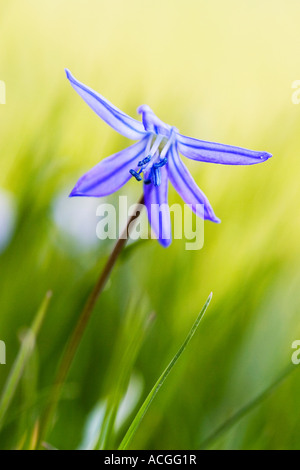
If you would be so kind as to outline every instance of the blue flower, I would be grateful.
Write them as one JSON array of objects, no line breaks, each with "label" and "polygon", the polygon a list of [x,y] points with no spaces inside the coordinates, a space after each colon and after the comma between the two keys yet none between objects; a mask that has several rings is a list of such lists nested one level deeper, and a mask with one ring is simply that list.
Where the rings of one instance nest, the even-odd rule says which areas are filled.
[{"label": "blue flower", "polygon": [[142,117],[142,122],[135,120],[121,111],[100,95],[74,78],[70,72],[66,70],[67,77],[75,90],[96,113],[100,117],[115,130],[127,138],[138,142],[123,150],[105,159],[80,178],[69,197],[78,196],[103,197],[113,193],[119,189],[133,177],[138,181],[143,181],[144,191],[144,198],[150,223],[161,244],[167,247],[171,242],[171,231],[170,216],[168,208],[168,184],[169,180],[182,198],[192,209],[196,214],[203,217],[204,206],[204,219],[219,223],[209,202],[204,194],[198,187],[186,166],[180,158],[179,153],[188,158],[203,162],[233,165],[249,165],[263,162],[272,157],[270,153],[253,151],[242,148],[199,140],[182,135],[177,129],[162,122],[147,105],[143,105],[138,108],[138,112]]}]

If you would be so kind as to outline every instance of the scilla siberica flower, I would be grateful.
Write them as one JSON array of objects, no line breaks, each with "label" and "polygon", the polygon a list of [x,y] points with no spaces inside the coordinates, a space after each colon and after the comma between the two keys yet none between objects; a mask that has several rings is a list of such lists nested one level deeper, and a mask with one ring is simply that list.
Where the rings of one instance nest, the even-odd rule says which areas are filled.
[{"label": "scilla siberica flower", "polygon": [[182,135],[177,129],[166,124],[157,117],[148,105],[143,105],[138,108],[138,113],[142,115],[142,122],[137,121],[121,111],[99,94],[75,79],[70,72],[66,70],[67,77],[75,90],[96,113],[101,118],[114,129],[125,137],[139,142],[105,159],[80,178],[69,197],[79,196],[102,197],[113,193],[119,189],[133,177],[138,181],[143,181],[144,191],[144,198],[151,226],[163,246],[168,246],[171,241],[171,232],[170,215],[168,205],[168,184],[169,180],[182,198],[197,215],[216,223],[220,222],[203,192],[198,187],[190,173],[180,157],[179,153],[188,158],[203,162],[234,165],[249,165],[263,162],[271,157],[270,153],[253,151],[242,148],[199,140]]}]

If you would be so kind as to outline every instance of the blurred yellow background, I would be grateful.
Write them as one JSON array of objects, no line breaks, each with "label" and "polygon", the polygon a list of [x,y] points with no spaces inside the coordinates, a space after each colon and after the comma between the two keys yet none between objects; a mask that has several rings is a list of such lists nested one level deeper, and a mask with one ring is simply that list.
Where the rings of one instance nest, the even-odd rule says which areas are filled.
[{"label": "blurred yellow background", "polygon": [[[0,387],[4,382],[18,348],[18,330],[30,322],[43,295],[50,287],[54,292],[53,303],[38,345],[40,376],[37,389],[49,386],[68,333],[97,272],[98,256],[111,248],[98,241],[86,250],[78,249],[53,216],[55,200],[64,200],[65,214],[71,212],[80,226],[85,221],[85,198],[80,203],[80,211],[67,197],[78,178],[101,159],[129,145],[128,141],[114,132],[85,105],[69,86],[64,73],[65,66],[80,80],[100,93],[125,112],[136,118],[137,106],[147,103],[162,120],[179,128],[182,133],[201,139],[270,152],[275,157],[260,165],[237,167],[186,161],[197,182],[209,199],[222,225],[205,224],[205,246],[200,252],[184,251],[184,241],[175,241],[166,251],[154,241],[144,244],[119,266],[95,314],[73,369],[71,380],[79,384],[78,396],[65,402],[52,437],[53,443],[60,448],[74,448],[79,445],[84,421],[100,397],[117,328],[121,325],[128,293],[136,291],[147,298],[158,317],[135,365],[147,392],[182,339],[211,290],[215,297],[201,330],[182,362],[149,411],[133,443],[132,448],[196,448],[223,421],[272,382],[290,362],[292,341],[300,338],[299,306],[300,256],[299,231],[300,107],[292,103],[293,82],[300,79],[300,3],[295,0],[226,0],[154,0],[150,2],[143,0],[9,0],[0,6],[0,79],[6,83],[6,105],[0,105],[0,188],[13,202],[15,222],[11,237],[1,254],[0,301],[0,338],[7,343],[7,367],[0,366]],[[299,448],[300,380],[296,374],[263,404],[214,444],[218,448]],[[0,441],[5,448],[19,434],[13,422]],[[135,201],[142,190],[135,181],[121,191]],[[91,231],[86,236],[93,240],[97,221],[93,207],[90,211]],[[180,201],[175,191],[170,189],[170,203]]]}]

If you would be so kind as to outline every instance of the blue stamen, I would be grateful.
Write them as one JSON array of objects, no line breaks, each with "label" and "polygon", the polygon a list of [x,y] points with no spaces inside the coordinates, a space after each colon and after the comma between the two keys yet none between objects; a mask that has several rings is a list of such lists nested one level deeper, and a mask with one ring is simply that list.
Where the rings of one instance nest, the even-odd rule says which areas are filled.
[{"label": "blue stamen", "polygon": [[151,158],[150,154],[149,156],[146,157],[138,163],[139,168],[140,167],[145,165],[150,162]]},{"label": "blue stamen", "polygon": [[148,178],[144,179],[144,184],[148,185],[152,183],[153,174],[153,170],[151,167],[149,174],[148,173]]},{"label": "blue stamen", "polygon": [[142,179],[142,178],[139,173],[138,173],[134,170],[132,169],[129,171],[131,175],[135,177],[137,181],[141,181]]},{"label": "blue stamen", "polygon": [[[169,158],[165,157],[160,159],[153,164],[151,168],[147,178],[144,178],[144,184],[147,185],[153,182],[154,186],[160,186],[161,182],[161,168],[167,164]],[[152,155],[149,155],[142,160],[138,163],[138,167],[140,167],[138,171],[134,170],[130,170],[130,175],[134,176],[137,181],[141,181],[143,179],[141,175],[145,170],[145,168],[152,159]]]},{"label": "blue stamen", "polygon": [[153,165],[153,178],[154,186],[160,186],[161,182],[161,173],[160,168],[154,167]]},{"label": "blue stamen", "polygon": [[157,163],[153,164],[153,167],[156,168],[160,168],[164,166],[165,166],[168,161],[167,157],[163,158],[163,159],[158,161]]}]

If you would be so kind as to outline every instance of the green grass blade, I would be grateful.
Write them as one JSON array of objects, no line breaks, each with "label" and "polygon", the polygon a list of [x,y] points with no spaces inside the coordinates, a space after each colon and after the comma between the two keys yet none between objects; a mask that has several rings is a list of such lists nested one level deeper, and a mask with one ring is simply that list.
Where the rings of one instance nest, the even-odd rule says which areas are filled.
[{"label": "green grass blade", "polygon": [[134,301],[128,310],[126,321],[122,326],[117,343],[115,351],[112,358],[111,370],[111,374],[107,381],[109,381],[107,399],[107,407],[98,441],[96,445],[96,449],[105,450],[103,449],[115,448],[114,434],[113,429],[119,406],[126,391],[135,361],[141,347],[155,316],[154,314],[146,315],[147,307],[140,302]]},{"label": "green grass blade", "polygon": [[200,450],[204,450],[210,447],[223,435],[227,432],[243,418],[252,411],[264,401],[286,380],[297,368],[294,366],[287,368],[276,381],[260,394],[244,406],[239,410],[231,417],[220,426],[206,439],[200,444]]},{"label": "green grass blade", "polygon": [[143,418],[155,397],[164,383],[171,371],[186,348],[196,331],[209,305],[212,298],[212,293],[211,293],[191,329],[184,342],[179,349],[171,361],[161,375],[148,395],[131,424],[120,445],[118,450],[125,450],[127,449]]},{"label": "green grass blade", "polygon": [[19,352],[10,372],[2,393],[0,400],[0,430],[3,424],[3,420],[5,415],[14,396],[17,387],[22,376],[25,365],[30,357],[35,345],[35,341],[48,307],[52,293],[48,292],[38,312],[30,329],[27,330],[22,340],[22,343]]}]

